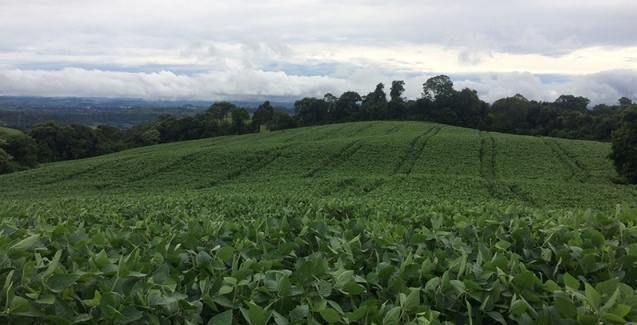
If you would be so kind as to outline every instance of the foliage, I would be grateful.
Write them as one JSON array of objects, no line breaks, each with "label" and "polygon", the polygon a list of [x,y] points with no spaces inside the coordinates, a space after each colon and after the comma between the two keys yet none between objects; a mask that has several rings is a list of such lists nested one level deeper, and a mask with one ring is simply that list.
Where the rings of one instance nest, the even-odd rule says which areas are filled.
[{"label": "foliage", "polygon": [[424,122],[358,122],[158,145],[87,159],[44,165],[37,169],[0,177],[0,323],[215,324],[527,324],[625,323],[637,321],[637,252],[636,187],[613,184],[609,144],[501,134]]},{"label": "foliage", "polygon": [[136,195],[15,204],[1,209],[3,236],[0,240],[2,293],[0,318],[9,323],[51,322],[68,324],[78,322],[121,324],[164,323],[215,324],[326,324],[337,323],[362,324],[531,324],[623,323],[637,320],[637,298],[633,248],[637,239],[632,230],[637,219],[637,211],[624,207],[608,213],[540,211],[513,206],[485,205],[475,207],[445,203],[425,205],[395,197],[381,203],[358,199],[303,200],[299,198],[231,197],[173,193],[164,197]]},{"label": "foliage", "polygon": [[618,174],[625,178],[631,183],[637,183],[637,111],[629,111],[626,114],[619,128],[613,132],[612,151],[609,156],[613,161],[616,171],[617,169]]}]

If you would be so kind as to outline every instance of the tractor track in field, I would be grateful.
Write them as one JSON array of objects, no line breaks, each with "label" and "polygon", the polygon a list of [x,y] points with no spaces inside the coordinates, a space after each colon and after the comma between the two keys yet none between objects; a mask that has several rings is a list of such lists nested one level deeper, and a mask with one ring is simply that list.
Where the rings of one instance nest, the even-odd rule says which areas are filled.
[{"label": "tractor track in field", "polygon": [[[496,179],[496,151],[495,140],[492,135],[485,131],[480,131],[479,135],[480,139],[479,159],[480,161],[480,177],[487,179]],[[485,132],[488,137],[485,137]]]},{"label": "tractor track in field", "polygon": [[106,165],[111,165],[114,163],[118,163],[127,161],[132,160],[140,156],[131,156],[120,159],[115,160],[117,161],[103,161],[95,165],[85,169],[66,175],[62,177],[51,180],[48,180],[40,183],[40,185],[51,185],[60,182],[74,179],[83,175],[92,173],[98,170],[102,167]]},{"label": "tractor track in field", "polygon": [[389,135],[390,134],[395,133],[401,129],[402,129],[404,125],[400,124],[397,125],[385,131],[385,135]]},{"label": "tractor track in field", "polygon": [[544,144],[550,147],[552,151],[558,158],[569,170],[570,174],[565,180],[566,181],[576,180],[581,183],[585,183],[590,177],[590,173],[584,165],[579,161],[575,155],[570,153],[561,146],[560,146],[558,142],[553,139],[548,139],[544,138],[543,140]]},{"label": "tractor track in field", "polygon": [[344,124],[343,125],[339,125],[339,127],[334,130],[333,130],[330,132],[326,132],[321,135],[313,140],[314,141],[321,141],[326,139],[335,134],[337,134],[344,130],[348,125]]},{"label": "tractor track in field", "polygon": [[381,122],[369,122],[367,123],[361,127],[358,128],[352,132],[347,135],[346,138],[351,138],[367,130],[380,123]]},{"label": "tractor track in field", "polygon": [[335,168],[343,163],[357,152],[362,146],[360,140],[356,140],[349,143],[337,153],[333,155],[329,158],[324,161],[318,166],[308,172],[304,177],[313,177],[324,170],[331,168]]},{"label": "tractor track in field", "polygon": [[284,149],[298,145],[296,144],[288,144],[286,145],[280,146],[268,152],[262,157],[256,159],[256,161],[228,173],[216,179],[196,187],[196,189],[202,189],[209,188],[226,183],[230,182],[238,178],[246,175],[253,174],[273,163],[277,159],[282,156]]},{"label": "tractor track in field", "polygon": [[418,160],[422,154],[427,144],[430,139],[438,134],[443,128],[442,126],[435,126],[428,129],[421,134],[413,138],[409,143],[409,147],[402,158],[394,168],[393,174],[410,174],[413,168]]},{"label": "tractor track in field", "polygon": [[169,164],[139,175],[135,175],[127,180],[126,181],[131,183],[141,181],[163,173],[173,170],[177,169],[190,164],[195,161],[197,156],[201,156],[206,152],[199,151],[184,155],[175,160]]}]

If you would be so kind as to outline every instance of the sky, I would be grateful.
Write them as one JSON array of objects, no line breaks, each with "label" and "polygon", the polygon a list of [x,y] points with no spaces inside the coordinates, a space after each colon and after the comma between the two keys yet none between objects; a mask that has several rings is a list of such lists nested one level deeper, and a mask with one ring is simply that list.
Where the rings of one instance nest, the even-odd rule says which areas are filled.
[{"label": "sky", "polygon": [[258,0],[221,1],[185,0],[180,1],[92,0],[0,0],[0,95],[119,97],[152,99],[229,100],[290,100],[356,91],[365,96],[382,82],[388,94],[392,80],[405,80],[405,98],[414,99],[421,97],[422,85],[428,78],[442,74],[449,76],[458,90],[467,87],[477,90],[480,98],[488,102],[518,94],[532,100],[553,101],[563,93],[590,98],[592,104],[615,104],[621,96],[637,101],[637,0],[471,0],[403,0],[398,2],[375,0]]}]

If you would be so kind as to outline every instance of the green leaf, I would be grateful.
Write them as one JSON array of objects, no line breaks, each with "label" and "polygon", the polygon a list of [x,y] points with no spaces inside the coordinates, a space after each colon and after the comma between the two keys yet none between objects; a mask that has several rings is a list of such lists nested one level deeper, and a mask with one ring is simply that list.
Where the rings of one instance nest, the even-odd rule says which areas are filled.
[{"label": "green leaf", "polygon": [[606,311],[607,311],[613,307],[616,301],[620,294],[620,288],[618,287],[604,305],[601,310],[605,312]]},{"label": "green leaf", "polygon": [[20,241],[13,245],[9,248],[9,253],[21,253],[25,252],[33,246],[40,239],[40,235],[36,234],[26,238]]},{"label": "green leaf", "polygon": [[248,302],[249,308],[247,311],[245,308],[240,308],[241,313],[250,325],[265,325],[270,317],[271,313],[265,312],[263,308],[253,303]]},{"label": "green leaf", "polygon": [[397,306],[389,310],[385,315],[383,319],[383,324],[386,325],[398,325],[400,321],[400,319],[401,307]]},{"label": "green leaf", "polygon": [[10,304],[9,310],[8,314],[14,314],[25,313],[29,312],[31,308],[30,304],[28,300],[24,298],[19,296],[15,296],[12,300]]},{"label": "green leaf", "polygon": [[354,311],[348,314],[348,318],[349,322],[355,322],[365,316],[368,308],[365,304]]},{"label": "green leaf", "polygon": [[331,308],[326,308],[319,311],[319,312],[322,318],[327,322],[331,324],[333,324],[339,322],[340,318],[338,313],[335,309]]},{"label": "green leaf", "polygon": [[622,304],[618,304],[614,306],[609,312],[610,313],[617,315],[623,318],[624,317],[631,311],[631,307],[627,305]]},{"label": "green leaf", "polygon": [[576,307],[573,303],[572,301],[562,297],[555,297],[555,306],[558,311],[562,317],[569,319],[570,319],[574,318],[577,313],[577,311]]},{"label": "green leaf", "polygon": [[217,315],[216,315],[209,320],[207,324],[210,325],[232,325],[233,321],[233,314],[232,310],[228,310],[224,312]]},{"label": "green leaf", "polygon": [[318,284],[318,293],[323,297],[328,297],[330,294],[331,296],[332,288],[332,284],[329,282],[324,280],[320,280],[320,281]]},{"label": "green leaf", "polygon": [[488,313],[486,314],[494,320],[504,325],[508,325],[502,315],[498,312],[492,311],[486,312]]},{"label": "green leaf", "polygon": [[595,310],[599,310],[599,308],[601,304],[601,297],[599,293],[589,284],[585,282],[585,291],[587,299],[589,303]]},{"label": "green leaf", "polygon": [[623,324],[627,322],[626,321],[624,318],[614,314],[610,313],[604,313],[600,315],[602,319],[603,319],[617,323]]},{"label": "green leaf", "polygon": [[129,305],[129,306],[124,307],[120,312],[123,317],[123,318],[116,319],[119,324],[127,324],[138,320],[142,318],[143,316],[142,312],[138,310],[133,306]]},{"label": "green leaf", "polygon": [[523,300],[516,300],[511,303],[510,310],[509,308],[510,312],[517,316],[521,315],[526,312],[528,306],[527,305]]},{"label": "green leaf", "polygon": [[63,291],[74,284],[80,276],[73,274],[54,274],[47,280],[47,284],[52,291],[58,293]]},{"label": "green leaf", "polygon": [[47,316],[47,323],[58,325],[68,325],[72,324],[71,320],[66,319],[66,318],[59,316],[58,316],[51,315]]},{"label": "green leaf", "polygon": [[197,266],[203,266],[209,264],[212,259],[212,258],[209,254],[204,251],[200,251],[196,256],[195,261]]},{"label": "green leaf", "polygon": [[342,290],[347,293],[351,295],[358,295],[366,291],[365,287],[357,283],[353,282],[349,282],[344,286]]},{"label": "green leaf", "polygon": [[110,264],[110,262],[108,258],[108,256],[104,250],[101,250],[99,253],[94,256],[93,255],[93,260],[97,266],[101,269],[105,267]]},{"label": "green leaf", "polygon": [[564,282],[566,286],[566,287],[570,288],[574,290],[578,290],[580,286],[580,281],[575,278],[571,276],[568,272],[566,272],[563,277]]},{"label": "green leaf", "polygon": [[233,287],[232,286],[224,285],[219,289],[218,295],[224,295],[232,292],[233,291]]},{"label": "green leaf", "polygon": [[82,302],[86,305],[90,307],[94,307],[98,305],[99,305],[101,299],[101,295],[99,291],[97,290],[95,290],[94,297],[93,299],[87,300],[82,300]]},{"label": "green leaf", "polygon": [[409,296],[408,294],[405,302],[404,307],[406,313],[410,314],[414,313],[420,304],[420,288],[411,288],[410,291]]},{"label": "green leaf", "polygon": [[352,281],[354,273],[354,271],[352,270],[346,270],[342,269],[334,272],[333,276],[334,280],[334,288],[341,290],[347,284]]},{"label": "green leaf", "polygon": [[274,311],[273,310],[273,314],[275,322],[278,325],[288,325],[289,323],[289,321],[282,315]]},{"label": "green leaf", "polygon": [[534,273],[529,271],[525,271],[518,274],[512,279],[513,283],[521,289],[528,289],[532,288],[535,284],[539,282],[539,280],[535,275]]},{"label": "green leaf", "polygon": [[295,322],[303,319],[307,317],[309,313],[309,306],[307,305],[300,305],[293,309],[290,313],[290,320],[291,322]]},{"label": "green leaf", "polygon": [[223,261],[227,261],[231,259],[234,253],[234,248],[229,246],[225,246],[216,251],[216,257],[217,257]]},{"label": "green leaf", "polygon": [[58,268],[60,259],[62,254],[62,250],[57,250],[47,269],[42,275],[44,277],[53,274],[54,271]]}]

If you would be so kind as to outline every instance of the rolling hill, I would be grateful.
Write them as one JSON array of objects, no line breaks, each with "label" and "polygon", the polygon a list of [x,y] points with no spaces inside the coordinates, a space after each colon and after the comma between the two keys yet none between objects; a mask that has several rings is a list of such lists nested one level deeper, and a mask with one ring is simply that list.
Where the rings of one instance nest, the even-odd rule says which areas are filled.
[{"label": "rolling hill", "polygon": [[195,193],[244,195],[269,195],[313,197],[364,197],[374,199],[393,197],[429,201],[501,202],[539,207],[594,208],[611,208],[622,202],[636,202],[637,187],[614,184],[615,173],[607,156],[611,147],[605,143],[501,134],[423,122],[358,122],[216,138],[146,147],[95,158],[44,165],[37,169],[0,177],[1,199],[39,199],[110,194],[190,192]]},{"label": "rolling hill", "polygon": [[0,323],[15,324],[369,324],[617,324],[637,321],[637,187],[615,184],[615,173],[606,157],[611,147],[605,143],[507,135],[422,122],[360,122],[200,140],[145,147],[89,159],[47,164],[32,170],[0,176],[0,307]]}]

